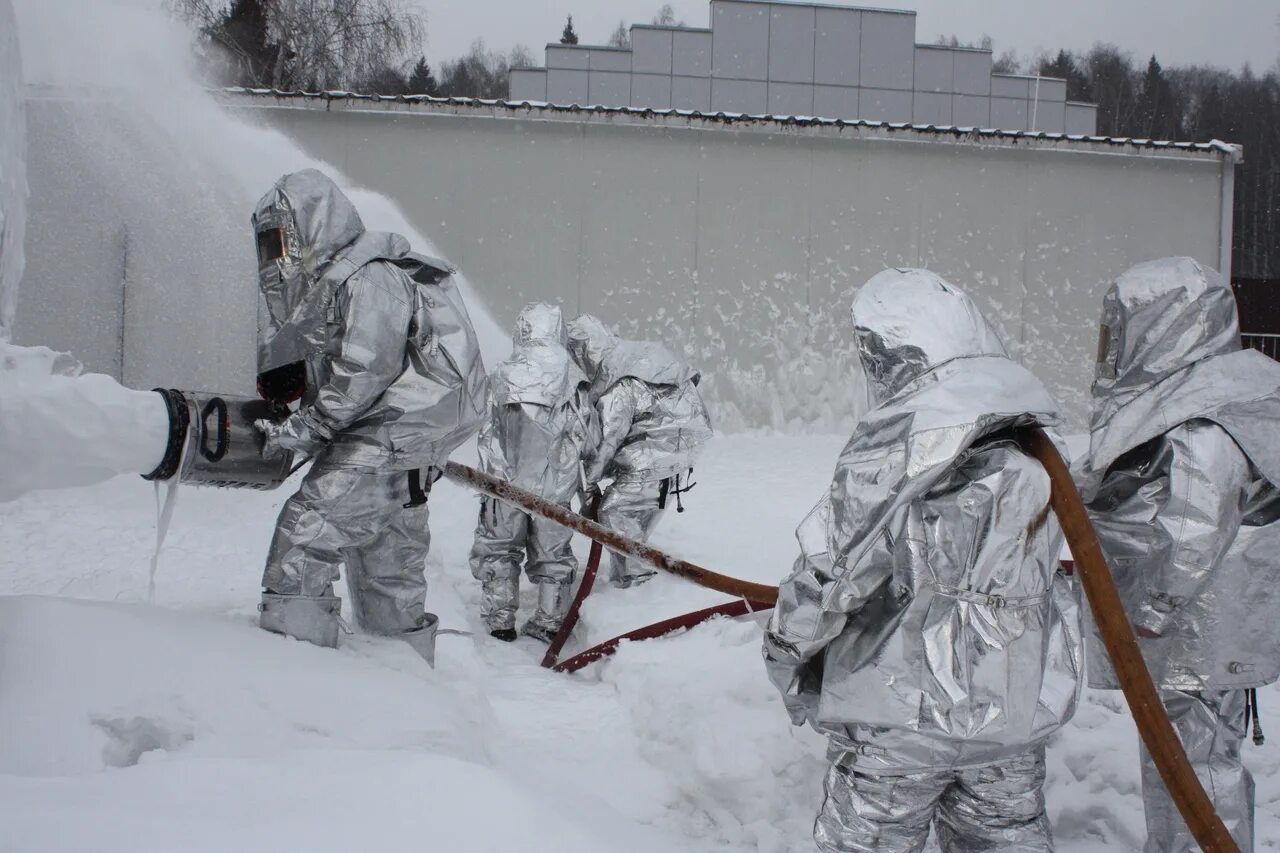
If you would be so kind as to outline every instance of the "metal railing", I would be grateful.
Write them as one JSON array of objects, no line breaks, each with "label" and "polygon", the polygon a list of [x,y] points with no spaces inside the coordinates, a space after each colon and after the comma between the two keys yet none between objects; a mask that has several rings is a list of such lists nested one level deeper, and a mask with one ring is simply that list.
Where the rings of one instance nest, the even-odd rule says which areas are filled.
[{"label": "metal railing", "polygon": [[1253,348],[1273,359],[1280,361],[1280,334],[1264,333],[1242,333],[1241,338],[1242,346],[1246,348]]}]

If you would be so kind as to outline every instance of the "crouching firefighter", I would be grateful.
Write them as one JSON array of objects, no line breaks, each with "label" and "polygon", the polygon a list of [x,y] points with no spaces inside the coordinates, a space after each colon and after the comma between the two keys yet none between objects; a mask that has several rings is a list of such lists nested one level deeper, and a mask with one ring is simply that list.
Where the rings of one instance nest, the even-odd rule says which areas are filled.
[{"label": "crouching firefighter", "polygon": [[[1233,291],[1220,275],[1189,258],[1171,258],[1137,265],[1119,277],[1105,295],[1091,413],[1090,452],[1079,479],[1091,518],[1149,670],[1191,764],[1241,851],[1253,850],[1254,783],[1240,755],[1251,712],[1256,715],[1256,689],[1280,677],[1280,452],[1275,429],[1280,420],[1280,365],[1254,350],[1242,350]],[[1144,747],[1141,771],[1149,853],[1174,853],[1198,849]],[[1120,687],[1091,619],[1087,636],[1089,683],[1100,689]],[[1255,715],[1254,741],[1262,742]]]},{"label": "crouching firefighter", "polygon": [[397,234],[366,231],[354,206],[326,175],[310,169],[283,176],[258,204],[252,218],[258,246],[260,296],[259,385],[264,396],[278,403],[301,398],[300,408],[280,422],[259,421],[268,445],[315,459],[298,492],[287,500],[279,516],[264,572],[260,623],[262,628],[330,648],[338,644],[341,603],[332,588],[344,564],[355,623],[369,633],[401,637],[432,663],[437,617],[425,611],[425,562],[429,546],[427,492],[446,456],[478,428],[486,380],[473,327],[447,264],[411,252],[407,241]]},{"label": "crouching firefighter", "polygon": [[932,824],[944,851],[1052,851],[1043,795],[1046,739],[1073,716],[1080,690],[1081,655],[1078,606],[1059,567],[1060,530],[1051,511],[1049,475],[1014,440],[1013,429],[1031,425],[1050,427],[1058,421],[1058,406],[1035,377],[1009,358],[1001,341],[965,294],[926,270],[887,270],[872,278],[856,295],[851,313],[872,405],[842,452],[828,493],[796,531],[802,553],[783,583],[764,640],[764,663],[795,725],[807,723],[828,736],[830,765],[813,836],[822,851],[922,851]]},{"label": "crouching firefighter", "polygon": [[[588,397],[588,380],[567,352],[565,328],[559,308],[537,302],[522,309],[513,333],[514,354],[495,369],[489,380],[488,418],[481,427],[478,444],[481,470],[564,507],[581,490],[584,455],[599,441],[598,423]],[[571,586],[577,571],[570,529],[487,496],[483,500],[470,559],[473,574],[482,584],[482,617],[492,636],[507,641],[514,641],[521,563],[525,563],[528,577],[538,588],[537,610],[521,629],[523,633],[549,643],[559,630],[569,607]]]},{"label": "crouching firefighter", "polygon": [[[646,543],[668,503],[674,501],[682,512],[681,495],[693,486],[690,476],[699,451],[712,434],[710,420],[698,389],[700,373],[659,343],[620,339],[595,316],[581,315],[569,325],[569,350],[590,381],[590,396],[601,420],[602,438],[587,467],[587,494],[583,504],[590,506],[603,478],[613,478],[600,503],[599,523],[635,540]],[[611,552],[610,580],[618,588],[641,584],[656,574],[652,566]]]}]

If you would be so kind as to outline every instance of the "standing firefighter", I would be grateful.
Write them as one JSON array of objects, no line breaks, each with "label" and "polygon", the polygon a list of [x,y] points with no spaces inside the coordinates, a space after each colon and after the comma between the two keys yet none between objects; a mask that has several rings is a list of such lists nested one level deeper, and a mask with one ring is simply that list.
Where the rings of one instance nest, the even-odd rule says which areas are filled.
[{"label": "standing firefighter", "polygon": [[[565,328],[559,308],[536,302],[523,309],[516,323],[513,356],[498,366],[489,380],[489,417],[479,432],[481,470],[565,507],[582,484],[582,459],[598,440],[598,426],[587,394],[588,380],[567,353]],[[534,516],[488,496],[482,502],[471,558],[472,573],[483,586],[482,616],[490,633],[501,640],[514,641],[521,564],[527,559],[528,576],[538,587],[538,609],[521,631],[548,643],[557,633],[566,614],[577,563],[571,547],[572,531],[544,518]]]},{"label": "standing firefighter", "polygon": [[[1241,850],[1252,850],[1254,785],[1240,755],[1254,689],[1280,676],[1280,506],[1280,453],[1275,440],[1280,417],[1280,365],[1252,350],[1241,350],[1233,291],[1217,273],[1186,257],[1142,263],[1120,276],[1105,295],[1091,417],[1091,445],[1081,484],[1097,534],[1149,669],[1191,763]],[[1142,777],[1150,853],[1197,849],[1144,748]],[[1116,689],[1119,685],[1095,628],[1088,644],[1091,686]]]},{"label": "standing firefighter", "polygon": [[[621,340],[595,316],[581,315],[569,325],[569,350],[591,383],[590,394],[601,421],[603,437],[587,471],[588,492],[594,494],[602,477],[613,479],[600,504],[599,523],[635,540],[647,541],[670,498],[679,504],[681,494],[691,487],[688,478],[699,451],[712,434],[709,418],[697,387],[701,375],[673,352],[654,342]],[[618,587],[638,586],[656,573],[648,564],[611,553],[611,582]]]},{"label": "standing firefighter", "polygon": [[474,331],[446,264],[410,252],[408,241],[396,234],[366,231],[354,206],[327,176],[310,169],[283,176],[258,204],[252,220],[257,240],[261,297],[259,359],[261,393],[280,403],[301,397],[301,407],[282,423],[260,422],[268,444],[315,459],[300,488],[281,510],[267,560],[260,622],[264,629],[332,648],[338,643],[340,604],[332,586],[344,564],[356,623],[370,633],[402,637],[429,661],[433,661],[436,617],[424,612],[426,558],[430,541],[426,500],[434,469],[477,428],[486,383]]},{"label": "standing firefighter", "polygon": [[1081,686],[1078,611],[1059,567],[1060,532],[1050,511],[1048,474],[1012,439],[1015,426],[1055,424],[1058,407],[1034,376],[1008,358],[1002,343],[966,295],[926,270],[886,270],[859,291],[852,309],[858,349],[874,402],[840,456],[829,492],[796,531],[802,554],[783,584],[763,643],[767,670],[796,725],[807,722],[829,737],[830,766],[814,837],[823,851],[922,851],[933,823],[944,850],[1052,851],[1043,798],[1045,740],[1072,716]]}]

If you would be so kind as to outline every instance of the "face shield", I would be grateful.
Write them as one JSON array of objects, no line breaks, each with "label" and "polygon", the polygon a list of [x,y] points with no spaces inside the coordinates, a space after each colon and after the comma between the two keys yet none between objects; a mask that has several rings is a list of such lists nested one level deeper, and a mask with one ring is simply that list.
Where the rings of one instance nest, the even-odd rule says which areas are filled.
[{"label": "face shield", "polygon": [[258,263],[258,277],[260,292],[272,320],[277,326],[286,320],[300,297],[303,289],[302,272],[292,238],[293,229],[286,215],[281,211],[254,218],[255,245]]},{"label": "face shield", "polygon": [[256,242],[259,267],[265,267],[284,257],[286,241],[285,229],[281,227],[267,227],[257,231]]}]

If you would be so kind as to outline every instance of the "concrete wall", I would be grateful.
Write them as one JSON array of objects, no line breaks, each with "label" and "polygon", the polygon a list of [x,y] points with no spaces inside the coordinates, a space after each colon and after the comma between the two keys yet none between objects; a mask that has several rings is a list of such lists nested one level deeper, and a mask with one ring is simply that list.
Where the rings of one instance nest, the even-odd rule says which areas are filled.
[{"label": "concrete wall", "polygon": [[567,104],[689,109],[759,114],[809,116],[1083,134],[1093,134],[1097,110],[1067,107],[1065,80],[992,75],[992,51],[915,44],[916,17],[914,12],[757,0],[712,0],[710,29],[633,25],[630,50],[607,47],[547,45],[545,70],[529,68],[513,71],[509,91],[511,99]]},{"label": "concrete wall", "polygon": [[[1135,262],[1183,253],[1220,265],[1222,155],[1040,140],[1002,140],[866,128],[807,128],[766,122],[554,112],[548,110],[235,97],[228,102],[245,117],[279,129],[358,183],[390,196],[465,274],[502,325],[533,298],[560,302],[568,312],[595,311],[628,335],[659,337],[701,365],[720,425],[847,429],[858,404],[847,311],[855,289],[886,266],[928,266],[972,293],[1020,357],[1070,406],[1077,429],[1083,422],[1101,295],[1110,279]],[[32,110],[32,223],[28,277],[19,309],[18,339],[60,346],[72,335],[77,353],[98,352],[100,370],[130,369],[132,347],[201,353],[209,370],[229,370],[245,332],[220,318],[252,316],[252,288],[127,293],[111,186],[90,186],[66,164],[96,155],[77,150],[64,103]],[[190,221],[210,217],[205,227],[242,237],[246,211],[226,224],[206,210],[193,210],[172,228],[187,237],[162,246],[165,254],[191,252],[203,276],[221,275]],[[103,272],[90,295],[73,272],[96,259]],[[125,263],[145,264],[149,232],[136,239]],[[134,371],[133,385],[152,381],[152,374]],[[230,387],[214,375],[205,387]],[[122,329],[119,312],[135,305]]]}]

